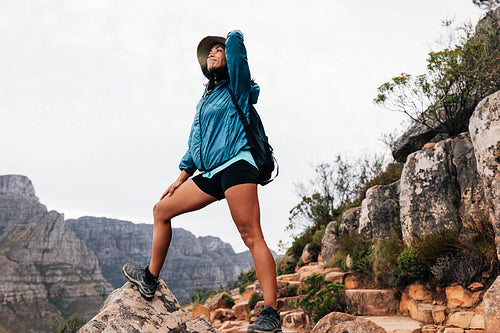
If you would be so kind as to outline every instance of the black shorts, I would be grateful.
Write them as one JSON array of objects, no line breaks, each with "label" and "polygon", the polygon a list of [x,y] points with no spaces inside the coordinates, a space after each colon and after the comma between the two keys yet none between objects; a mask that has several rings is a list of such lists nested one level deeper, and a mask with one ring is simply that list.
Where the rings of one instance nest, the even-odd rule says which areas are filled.
[{"label": "black shorts", "polygon": [[223,200],[225,191],[231,187],[236,185],[248,183],[258,184],[258,175],[259,177],[258,169],[245,160],[239,160],[212,176],[212,178],[207,178],[200,174],[192,178],[195,184],[204,192],[214,197],[218,200]]}]

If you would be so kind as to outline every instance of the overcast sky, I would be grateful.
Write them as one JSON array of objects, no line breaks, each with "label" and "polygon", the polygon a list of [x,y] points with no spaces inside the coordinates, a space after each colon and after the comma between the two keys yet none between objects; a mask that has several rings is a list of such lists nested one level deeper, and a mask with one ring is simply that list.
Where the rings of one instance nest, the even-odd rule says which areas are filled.
[{"label": "overcast sky", "polygon": [[[299,200],[294,191],[294,183],[307,182],[313,175],[312,166],[320,162],[331,161],[338,152],[355,158],[363,152],[385,151],[380,136],[402,126],[403,116],[375,106],[372,101],[379,85],[402,72],[424,74],[427,53],[440,47],[435,43],[446,33],[440,22],[454,18],[456,22],[476,22],[482,13],[470,0],[370,1],[325,0],[313,1],[136,1],[74,0],[56,1],[0,0],[0,174],[23,174],[30,178],[42,203],[72,219],[85,215],[123,219],[143,223],[152,223],[152,207],[166,188],[179,175],[178,164],[187,147],[187,139],[197,103],[203,91],[204,79],[196,59],[196,45],[206,35],[226,35],[231,29],[239,29],[244,33],[252,75],[261,86],[260,100],[257,105],[280,165],[280,175],[272,184],[260,188],[262,224],[268,245],[277,252],[279,239],[290,243],[290,236],[285,232],[290,210]],[[198,236],[214,235],[233,245],[238,252],[246,249],[230,217],[226,202],[222,201],[200,211],[175,218],[172,226],[185,228]]]}]

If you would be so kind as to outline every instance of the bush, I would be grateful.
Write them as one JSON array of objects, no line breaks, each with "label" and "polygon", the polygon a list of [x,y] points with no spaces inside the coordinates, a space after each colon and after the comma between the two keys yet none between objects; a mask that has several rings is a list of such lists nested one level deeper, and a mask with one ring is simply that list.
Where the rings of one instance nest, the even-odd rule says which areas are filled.
[{"label": "bush", "polygon": [[298,260],[294,257],[286,255],[276,260],[276,269],[277,275],[291,274],[295,273],[295,268],[297,264]]},{"label": "bush", "polygon": [[311,316],[312,319],[315,323],[328,313],[335,311],[342,311],[344,307],[340,299],[339,290],[344,289],[344,286],[338,283],[334,284],[330,281],[326,281],[322,275],[314,274],[304,280],[304,283],[307,287],[305,291],[305,296],[299,303],[300,307],[304,308]]},{"label": "bush", "polygon": [[408,248],[403,251],[400,255],[397,260],[400,271],[400,276],[403,280],[405,284],[409,284],[416,281],[426,281],[428,275],[428,271],[424,261],[422,259],[420,254],[416,248]]},{"label": "bush", "polygon": [[403,251],[404,247],[402,240],[398,237],[393,237],[383,240],[379,240],[375,243],[373,253],[373,268],[375,279],[375,284],[380,288],[392,287],[394,282],[394,270],[398,265],[397,259],[400,253]]},{"label": "bush", "polygon": [[248,302],[249,305],[251,309],[255,309],[254,308],[258,302],[263,300],[263,296],[261,294],[253,292]]},{"label": "bush", "polygon": [[486,18],[477,26],[475,34],[470,26],[465,26],[460,29],[465,32],[464,36],[453,46],[437,52],[430,52],[427,59],[427,73],[416,76],[404,73],[383,84],[378,88],[379,92],[378,96],[374,99],[375,103],[383,105],[388,109],[405,113],[413,120],[432,128],[437,126],[438,130],[445,133],[452,137],[467,130],[470,116],[478,103],[485,97],[500,89],[500,27],[492,13],[488,13]]},{"label": "bush", "polygon": [[222,301],[227,307],[227,308],[231,309],[234,305],[235,303],[232,297],[226,294],[223,298]]},{"label": "bush", "polygon": [[76,333],[79,329],[85,325],[87,321],[85,319],[81,318],[77,315],[73,315],[65,320],[64,322],[60,323],[59,320],[56,320],[52,323],[51,328],[51,332],[54,333]]}]

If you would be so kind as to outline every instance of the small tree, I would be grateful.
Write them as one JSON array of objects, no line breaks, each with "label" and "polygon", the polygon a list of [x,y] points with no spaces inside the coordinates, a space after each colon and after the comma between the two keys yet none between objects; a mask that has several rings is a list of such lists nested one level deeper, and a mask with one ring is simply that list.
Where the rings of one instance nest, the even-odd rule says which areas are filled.
[{"label": "small tree", "polygon": [[465,34],[454,48],[446,48],[442,51],[429,53],[427,61],[427,73],[416,76],[404,73],[381,85],[378,89],[379,93],[374,102],[385,107],[390,110],[403,112],[413,120],[446,133],[452,137],[468,129],[469,119],[477,104],[486,96],[500,89],[500,30],[496,19],[490,11],[478,25],[475,34],[470,26],[460,28]]}]

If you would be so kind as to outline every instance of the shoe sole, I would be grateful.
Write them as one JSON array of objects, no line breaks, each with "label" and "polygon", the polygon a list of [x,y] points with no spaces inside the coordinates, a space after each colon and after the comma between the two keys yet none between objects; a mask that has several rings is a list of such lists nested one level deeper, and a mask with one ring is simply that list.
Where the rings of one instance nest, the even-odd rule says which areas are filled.
[{"label": "shoe sole", "polygon": [[122,271],[126,278],[136,286],[141,296],[145,299],[149,301],[151,301],[154,297],[154,292],[151,296],[151,294],[146,292],[142,287],[142,284],[137,280],[132,277],[125,271],[124,267],[122,267]]},{"label": "shoe sole", "polygon": [[282,333],[282,329],[280,328],[275,329],[272,331],[267,331],[256,329],[255,329],[251,328],[253,329],[247,330],[248,333]]}]

